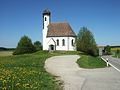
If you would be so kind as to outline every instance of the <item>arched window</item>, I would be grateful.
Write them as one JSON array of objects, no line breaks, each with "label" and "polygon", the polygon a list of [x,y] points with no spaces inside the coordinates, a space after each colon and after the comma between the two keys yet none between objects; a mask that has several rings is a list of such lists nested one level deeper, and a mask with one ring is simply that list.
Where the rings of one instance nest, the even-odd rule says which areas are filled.
[{"label": "arched window", "polygon": [[65,40],[63,38],[62,43],[62,45],[65,46]]},{"label": "arched window", "polygon": [[71,43],[71,45],[74,46],[74,40],[72,38]]},{"label": "arched window", "polygon": [[45,21],[47,21],[47,18],[45,16]]},{"label": "arched window", "polygon": [[57,38],[57,46],[59,46],[59,40]]}]

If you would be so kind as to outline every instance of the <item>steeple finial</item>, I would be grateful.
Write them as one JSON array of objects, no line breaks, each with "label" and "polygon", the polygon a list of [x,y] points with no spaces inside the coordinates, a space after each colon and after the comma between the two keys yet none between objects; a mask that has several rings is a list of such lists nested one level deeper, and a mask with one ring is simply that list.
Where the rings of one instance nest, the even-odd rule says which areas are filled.
[{"label": "steeple finial", "polygon": [[47,9],[49,8],[45,9],[43,12],[43,15],[50,15],[51,14],[49,10]]}]

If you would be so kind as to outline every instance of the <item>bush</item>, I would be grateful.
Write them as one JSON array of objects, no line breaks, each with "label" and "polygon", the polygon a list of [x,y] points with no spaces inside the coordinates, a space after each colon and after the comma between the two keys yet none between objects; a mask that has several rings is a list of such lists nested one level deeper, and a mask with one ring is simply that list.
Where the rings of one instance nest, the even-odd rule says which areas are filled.
[{"label": "bush", "polygon": [[41,42],[37,41],[35,42],[34,43],[34,47],[35,47],[37,51],[42,50],[42,46]]},{"label": "bush", "polygon": [[105,48],[105,54],[107,55],[111,55],[111,48],[108,44]]},{"label": "bush", "polygon": [[21,54],[32,53],[36,51],[35,47],[34,47],[30,38],[26,36],[23,36],[18,43],[16,50],[14,51],[13,55],[17,55]]}]

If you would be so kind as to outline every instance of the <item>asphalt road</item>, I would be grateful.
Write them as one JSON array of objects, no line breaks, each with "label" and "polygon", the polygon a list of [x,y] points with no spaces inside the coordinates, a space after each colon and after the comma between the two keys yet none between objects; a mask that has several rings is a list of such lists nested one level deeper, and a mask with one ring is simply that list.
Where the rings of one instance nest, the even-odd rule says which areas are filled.
[{"label": "asphalt road", "polygon": [[116,58],[114,58],[111,56],[101,56],[105,59],[109,58],[108,59],[108,62],[118,69],[119,72],[120,70],[120,59]]}]

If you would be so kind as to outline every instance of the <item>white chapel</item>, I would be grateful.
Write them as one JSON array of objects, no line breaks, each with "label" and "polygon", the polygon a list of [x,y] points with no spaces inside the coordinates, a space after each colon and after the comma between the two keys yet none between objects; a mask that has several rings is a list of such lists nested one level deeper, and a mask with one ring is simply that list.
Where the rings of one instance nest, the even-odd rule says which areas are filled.
[{"label": "white chapel", "polygon": [[57,22],[55,23],[51,22],[51,14],[49,10],[47,9],[43,11],[43,50],[56,50],[71,51],[75,51],[76,49],[75,41],[76,35],[69,24],[65,22]]}]

